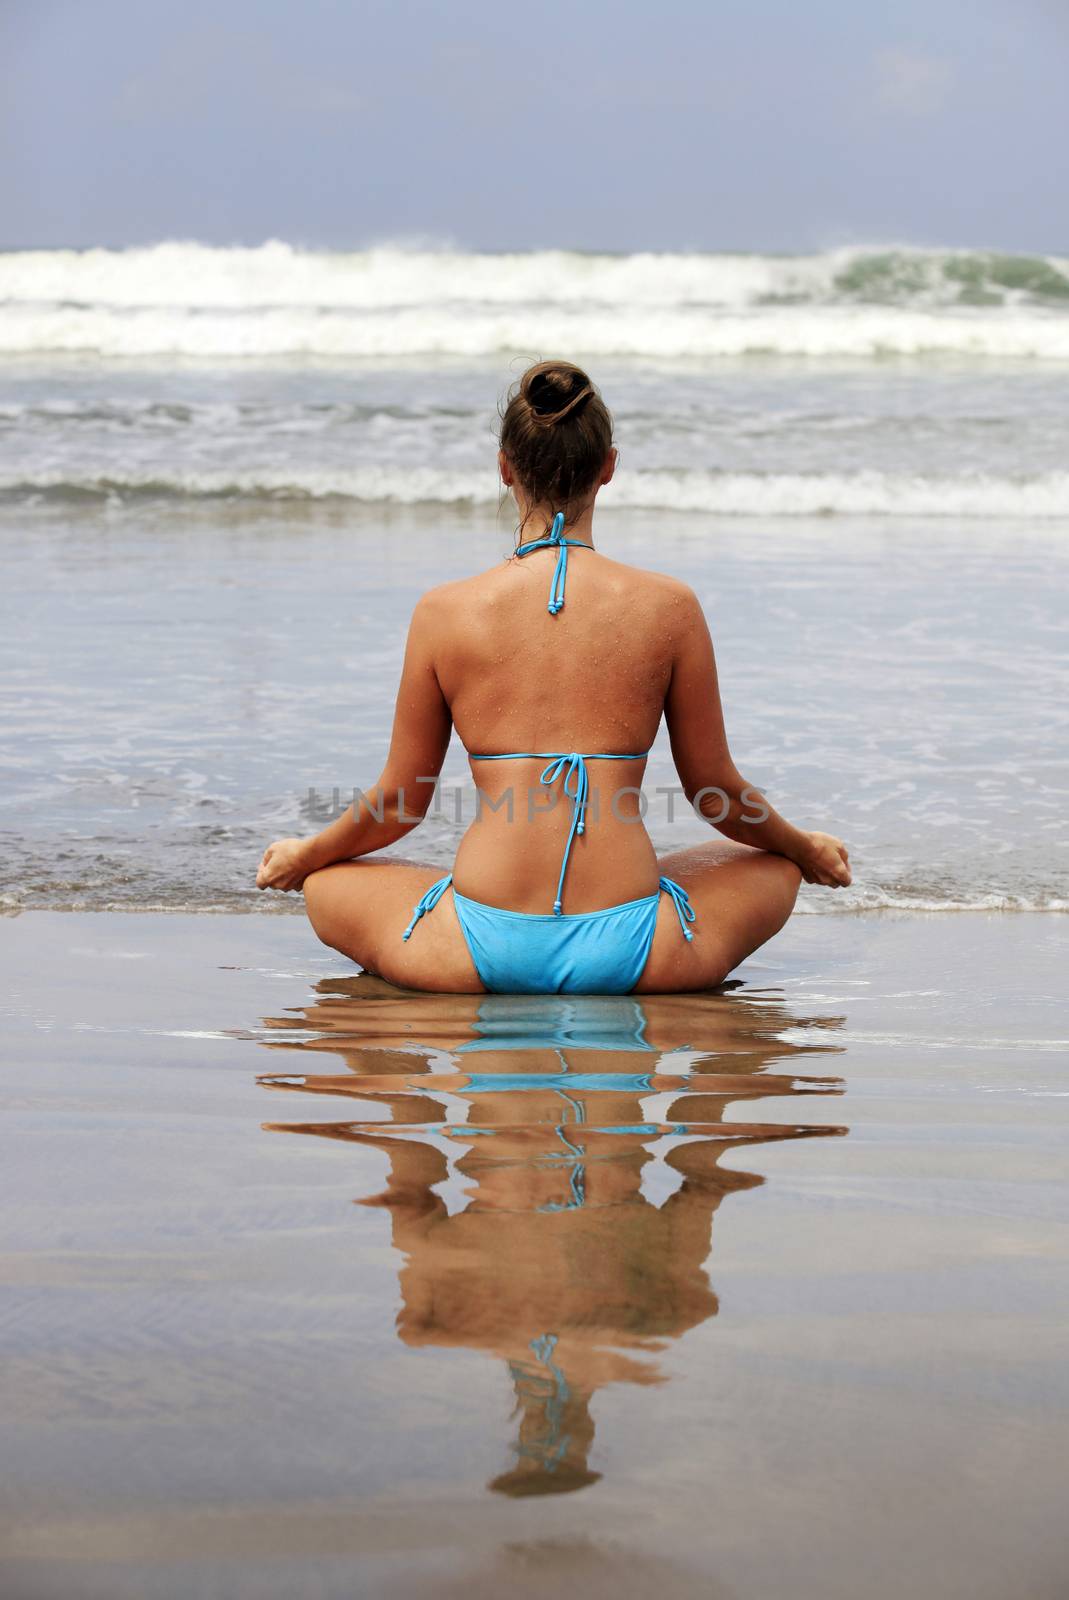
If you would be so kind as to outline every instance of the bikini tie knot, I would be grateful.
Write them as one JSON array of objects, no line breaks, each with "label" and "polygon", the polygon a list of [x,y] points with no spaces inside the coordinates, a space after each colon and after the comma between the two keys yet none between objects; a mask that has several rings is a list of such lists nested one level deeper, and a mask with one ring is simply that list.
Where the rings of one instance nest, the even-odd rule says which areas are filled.
[{"label": "bikini tie knot", "polygon": [[452,874],[448,874],[433,884],[420,898],[415,906],[411,920],[401,935],[402,941],[408,941],[416,925],[425,914],[434,908],[452,881]]},{"label": "bikini tie knot", "polygon": [[569,544],[583,541],[570,541],[563,536],[565,521],[564,513],[558,512],[554,517],[550,530],[542,538],[519,544],[515,553],[521,557],[536,549],[543,548],[555,548],[558,553],[551,584],[547,609],[550,615],[557,616],[564,606],[568,551]]},{"label": "bikini tie knot", "polygon": [[558,548],[559,552],[554,570],[547,609],[550,615],[556,616],[564,606],[565,598],[565,585],[567,572],[568,544],[561,537],[560,530],[563,526],[563,516],[558,512],[550,536],[550,545]]},{"label": "bikini tie knot", "polygon": [[663,876],[659,880],[659,887],[670,896],[676,909],[683,935],[687,942],[692,942],[693,935],[687,924],[696,921],[696,914],[683,887],[670,878]]},{"label": "bikini tie knot", "polygon": [[572,817],[568,833],[554,908],[554,915],[561,915],[563,883],[573,839],[585,831],[584,814],[588,803],[589,779],[586,762],[582,753],[574,751],[555,756],[540,774],[540,783],[550,789],[563,775],[562,789],[566,797],[572,801]]}]

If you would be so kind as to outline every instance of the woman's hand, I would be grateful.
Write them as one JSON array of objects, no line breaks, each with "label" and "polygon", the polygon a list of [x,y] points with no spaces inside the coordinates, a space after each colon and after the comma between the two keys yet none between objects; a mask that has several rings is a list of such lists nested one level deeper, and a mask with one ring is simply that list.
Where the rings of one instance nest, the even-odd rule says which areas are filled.
[{"label": "woman's hand", "polygon": [[256,886],[261,889],[272,888],[282,891],[299,890],[312,869],[308,859],[307,841],[295,838],[287,838],[272,842],[265,851],[257,873]]},{"label": "woman's hand", "polygon": [[807,832],[804,836],[808,845],[797,862],[806,882],[831,887],[848,887],[852,880],[847,848],[839,838],[820,832]]}]

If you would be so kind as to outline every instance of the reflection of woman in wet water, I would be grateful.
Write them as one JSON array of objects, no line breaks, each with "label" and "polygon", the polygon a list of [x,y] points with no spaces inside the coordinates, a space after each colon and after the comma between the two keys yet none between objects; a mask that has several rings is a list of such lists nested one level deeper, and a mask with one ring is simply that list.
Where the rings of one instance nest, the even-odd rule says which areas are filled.
[{"label": "reflection of woman in wet water", "polygon": [[[478,1349],[506,1360],[519,1415],[515,1465],[490,1485],[511,1495],[568,1491],[596,1480],[587,1460],[594,1433],[590,1399],[605,1384],[663,1382],[649,1356],[716,1313],[717,1303],[706,1273],[711,1219],[724,1196],[759,1185],[761,1177],[720,1167],[721,1156],[736,1146],[833,1132],[828,1127],[724,1122],[731,1101],[834,1091],[839,1080],[763,1071],[766,1064],[829,1047],[789,1045],[775,1037],[768,1023],[784,1023],[770,1008],[726,1001],[616,1000],[555,1002],[581,1009],[524,1018],[523,1001],[490,1000],[439,1020],[450,1025],[439,1041],[407,1000],[378,1008],[373,997],[356,1003],[338,1000],[310,1008],[299,1024],[331,1031],[296,1048],[343,1051],[352,1071],[340,1077],[286,1073],[263,1081],[286,1092],[342,1094],[390,1108],[394,1123],[325,1123],[272,1126],[354,1142],[386,1153],[390,1164],[385,1192],[364,1202],[390,1209],[393,1244],[404,1253],[398,1333],[408,1346]],[[449,1148],[463,1149],[452,1169],[469,1181],[464,1207],[451,1213],[437,1188],[450,1176]],[[412,1049],[412,1028],[426,1044],[452,1049],[458,1071],[428,1071],[427,1058]],[[674,1061],[663,1052],[697,1042],[718,1053]],[[678,1184],[658,1205],[650,1196],[649,1174],[660,1167],[654,1191]],[[662,1105],[661,1120],[649,1121],[650,1098]],[[456,1101],[467,1102],[467,1120],[456,1123]]]},{"label": "reflection of woman in wet water", "polygon": [[[837,838],[792,827],[745,784],[728,751],[709,630],[696,595],[680,580],[613,561],[593,547],[596,494],[613,476],[616,456],[609,413],[584,373],[566,362],[546,362],[525,373],[503,416],[499,466],[519,509],[521,542],[508,563],[424,594],[412,618],[387,763],[375,789],[317,837],[270,844],[259,868],[259,887],[302,888],[318,936],[365,967],[405,987],[464,992],[667,992],[709,988],[779,929],[791,912],[801,878],[833,887],[851,882],[846,850]],[[484,802],[459,847],[452,875],[415,862],[361,860],[406,835],[429,810],[453,727],[466,747]],[[638,785],[663,715],[683,791],[730,843],[702,844],[658,859],[641,821]]]}]

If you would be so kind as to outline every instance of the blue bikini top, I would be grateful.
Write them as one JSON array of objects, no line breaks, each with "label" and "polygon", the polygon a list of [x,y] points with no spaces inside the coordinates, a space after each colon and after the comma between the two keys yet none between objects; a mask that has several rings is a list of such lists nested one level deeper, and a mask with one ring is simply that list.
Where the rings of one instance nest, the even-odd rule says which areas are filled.
[{"label": "blue bikini top", "polygon": [[[496,754],[468,753],[472,761],[492,760],[539,759],[547,762],[540,776],[540,784],[549,788],[563,776],[563,792],[572,802],[572,816],[565,846],[553,909],[554,915],[561,915],[563,887],[572,845],[576,836],[584,833],[589,791],[589,778],[586,763],[594,759],[623,760],[640,759],[649,754],[649,750],[635,753],[515,752]],[[551,584],[548,611],[555,617],[564,606],[568,547],[593,548],[583,542],[563,538],[564,514],[557,512],[547,537],[519,544],[515,552],[519,558],[538,548],[551,547],[560,549]]]}]

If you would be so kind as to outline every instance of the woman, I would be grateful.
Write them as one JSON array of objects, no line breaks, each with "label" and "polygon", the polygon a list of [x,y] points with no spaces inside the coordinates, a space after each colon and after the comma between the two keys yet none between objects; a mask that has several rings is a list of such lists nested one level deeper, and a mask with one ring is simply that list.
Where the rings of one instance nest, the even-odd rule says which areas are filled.
[{"label": "woman", "polygon": [[[611,416],[584,372],[568,362],[533,365],[514,389],[501,422],[499,468],[519,510],[521,543],[506,564],[430,591],[418,602],[411,621],[387,762],[376,787],[315,838],[278,840],[264,851],[257,886],[304,891],[308,915],[320,940],[402,987],[449,992],[667,992],[712,987],[784,925],[802,880],[835,887],[851,883],[847,851],[838,838],[792,827],[745,784],[728,751],[709,629],[695,594],[679,580],[617,563],[594,549],[595,499],[615,470]],[[431,866],[403,859],[361,860],[406,835],[427,814],[454,726],[469,754],[481,802],[446,878]],[[658,859],[641,821],[638,785],[663,713],[683,792],[730,843],[702,843]]]}]

